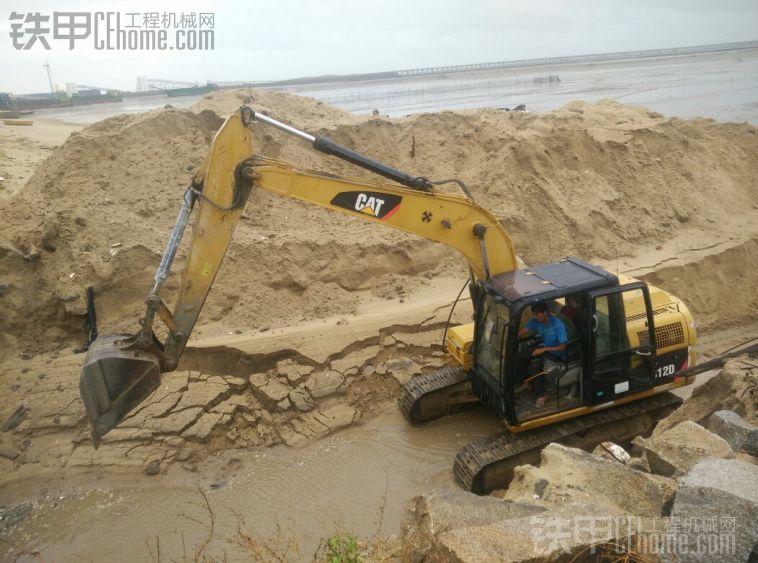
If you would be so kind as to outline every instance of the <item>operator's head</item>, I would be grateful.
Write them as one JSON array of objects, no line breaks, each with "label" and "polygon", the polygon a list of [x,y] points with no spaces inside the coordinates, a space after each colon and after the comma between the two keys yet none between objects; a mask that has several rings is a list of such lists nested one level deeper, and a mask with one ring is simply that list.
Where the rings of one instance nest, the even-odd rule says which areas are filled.
[{"label": "operator's head", "polygon": [[538,320],[542,320],[547,317],[548,313],[548,305],[544,302],[538,302],[540,303],[535,303],[531,305],[531,312]]}]

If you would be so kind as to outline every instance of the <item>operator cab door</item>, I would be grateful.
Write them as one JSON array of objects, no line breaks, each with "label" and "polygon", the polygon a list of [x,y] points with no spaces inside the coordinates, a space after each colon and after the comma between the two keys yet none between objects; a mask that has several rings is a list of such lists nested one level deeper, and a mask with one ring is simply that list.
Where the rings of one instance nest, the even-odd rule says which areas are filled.
[{"label": "operator cab door", "polygon": [[655,338],[651,303],[648,288],[644,283],[638,282],[614,288],[590,292],[591,307],[590,368],[591,377],[588,388],[590,405],[605,403],[653,388],[655,357]]}]

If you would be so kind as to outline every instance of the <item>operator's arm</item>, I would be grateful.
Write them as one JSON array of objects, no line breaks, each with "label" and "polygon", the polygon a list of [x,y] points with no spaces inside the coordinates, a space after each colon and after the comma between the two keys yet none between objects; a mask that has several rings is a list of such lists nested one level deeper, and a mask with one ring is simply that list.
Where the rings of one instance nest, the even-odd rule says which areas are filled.
[{"label": "operator's arm", "polygon": [[551,317],[555,319],[556,325],[556,340],[558,341],[558,345],[545,346],[535,349],[533,353],[536,356],[541,355],[547,352],[562,352],[566,350],[568,341],[567,332],[564,323],[559,319]]},{"label": "operator's arm", "polygon": [[546,352],[556,352],[563,351],[567,348],[567,344],[568,343],[564,342],[559,345],[550,347],[539,347],[534,350],[533,355],[537,356],[542,354]]}]

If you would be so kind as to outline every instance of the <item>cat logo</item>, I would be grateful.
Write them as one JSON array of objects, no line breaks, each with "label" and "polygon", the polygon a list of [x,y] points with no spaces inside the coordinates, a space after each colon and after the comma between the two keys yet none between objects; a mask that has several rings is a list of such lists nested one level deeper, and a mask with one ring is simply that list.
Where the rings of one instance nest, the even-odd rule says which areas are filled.
[{"label": "cat logo", "polygon": [[356,199],[355,209],[360,212],[370,214],[376,217],[379,216],[381,209],[385,202],[384,200],[374,196],[369,196],[361,192]]},{"label": "cat logo", "polygon": [[355,212],[368,215],[385,221],[399,209],[402,197],[397,195],[374,192],[340,192],[330,201],[331,205]]}]

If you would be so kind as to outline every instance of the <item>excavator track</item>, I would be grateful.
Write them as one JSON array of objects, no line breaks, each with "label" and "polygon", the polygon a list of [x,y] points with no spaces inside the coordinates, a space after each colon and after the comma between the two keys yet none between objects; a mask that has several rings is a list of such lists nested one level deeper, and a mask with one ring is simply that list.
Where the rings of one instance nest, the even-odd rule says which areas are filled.
[{"label": "excavator track", "polygon": [[[601,442],[611,438],[620,441],[634,436],[622,435],[625,427],[635,436],[641,427],[632,424],[624,425],[623,422],[646,415],[646,425],[666,416],[683,401],[672,393],[663,393],[648,398],[580,417],[537,430],[516,434],[505,431],[496,435],[475,440],[469,443],[457,454],[454,466],[454,473],[457,481],[466,490],[479,494],[486,494],[498,488],[504,488],[512,480],[514,468],[520,465],[538,463],[542,448],[552,442],[559,442],[576,447],[591,448]],[[609,437],[605,427],[616,432]]]},{"label": "excavator track", "polygon": [[416,377],[402,386],[398,400],[399,408],[410,423],[421,423],[433,420],[479,402],[478,398],[472,392],[468,372],[461,367],[445,367]]}]

